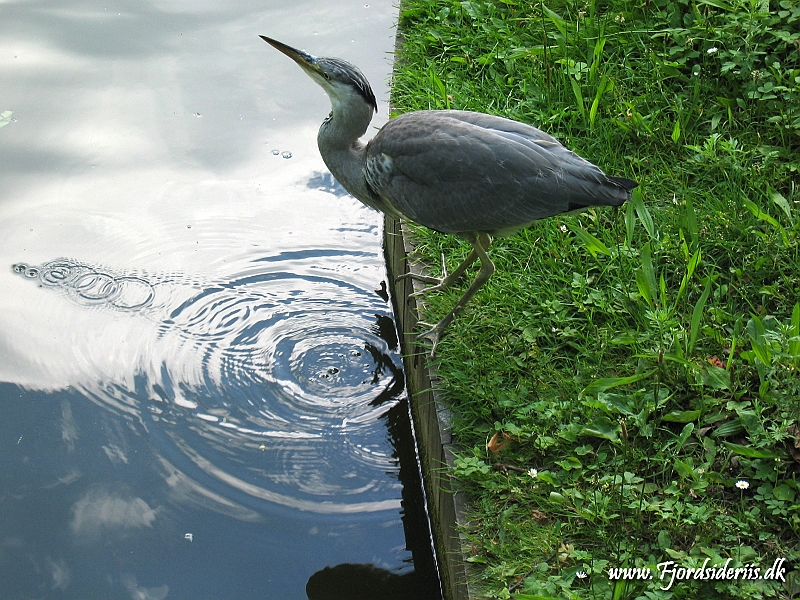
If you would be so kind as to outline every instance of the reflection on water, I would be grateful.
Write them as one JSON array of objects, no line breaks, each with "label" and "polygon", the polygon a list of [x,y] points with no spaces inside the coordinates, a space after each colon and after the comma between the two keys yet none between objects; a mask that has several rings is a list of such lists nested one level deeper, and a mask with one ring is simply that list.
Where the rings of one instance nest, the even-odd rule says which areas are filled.
[{"label": "reflection on water", "polygon": [[331,173],[327,172],[317,172],[308,180],[308,187],[311,189],[315,189],[324,191],[333,194],[338,197],[348,196],[349,194],[339,182],[335,179]]},{"label": "reflection on water", "polygon": [[[5,419],[0,424],[0,444],[15,451],[0,472],[7,520],[0,543],[0,574],[20,573],[13,583],[2,584],[11,598],[42,597],[63,598],[96,597],[98,581],[106,580],[111,596],[123,590],[132,598],[166,598],[200,589],[176,565],[219,557],[213,548],[231,548],[269,557],[267,573],[305,559],[307,598],[439,598],[437,587],[399,359],[396,333],[382,289],[374,290],[298,267],[301,262],[318,263],[341,252],[328,250],[262,258],[229,280],[204,282],[196,278],[122,271],[61,257],[38,265],[15,263],[11,270],[23,281],[77,309],[122,320],[153,335],[131,378],[85,378],[62,392],[44,394],[0,383]],[[353,544],[375,545],[375,527],[360,532],[371,513],[388,534],[402,515],[405,549],[412,554],[399,567],[391,562],[352,564]],[[248,583],[225,582],[223,595],[208,597],[245,598],[276,587],[240,564],[227,569],[226,576],[247,572]],[[281,560],[263,545],[270,535],[280,541]],[[328,549],[319,557],[308,551],[309,537]],[[316,516],[305,520],[277,508]],[[33,518],[44,526],[40,531],[29,529]],[[234,539],[220,539],[222,525]],[[348,545],[331,552],[338,538]],[[99,414],[85,398],[104,409]],[[38,411],[24,410],[34,402]]]},{"label": "reflection on water", "polygon": [[334,567],[327,567],[311,576],[306,586],[306,593],[309,600],[404,600],[421,597],[424,592],[420,589],[417,572],[399,574],[367,564],[349,564],[345,563]]},{"label": "reflection on water", "polygon": [[292,30],[294,43],[360,64],[375,87],[384,119],[396,7],[388,0],[369,4],[313,0],[252,2],[208,0],[194,3],[42,0],[4,3],[0,20],[0,240],[0,596],[1,600],[302,599],[314,573],[349,572],[354,593],[368,576],[336,565],[372,565],[370,572],[405,589],[412,578],[425,582],[415,600],[438,595],[398,351],[380,252],[380,218],[348,196],[326,171],[316,146],[316,131],[330,108],[327,97],[291,65],[266,51],[257,34]]},{"label": "reflection on water", "polygon": [[[378,511],[399,507],[399,499],[385,499],[397,483],[378,475],[395,465],[390,451],[376,436],[384,427],[379,418],[404,392],[403,374],[396,353],[396,335],[383,298],[342,279],[278,270],[281,261],[270,256],[270,270],[246,272],[229,281],[187,284],[182,278],[117,272],[62,258],[36,266],[18,263],[13,266],[14,273],[60,293],[74,303],[97,310],[135,312],[155,325],[152,347],[167,349],[159,364],[141,365],[132,385],[95,381],[82,383],[83,391],[97,403],[132,414],[159,430],[161,440],[180,451],[179,467],[190,472],[199,470],[248,496],[299,509],[324,513]],[[306,253],[302,260],[314,262],[314,255]]]}]

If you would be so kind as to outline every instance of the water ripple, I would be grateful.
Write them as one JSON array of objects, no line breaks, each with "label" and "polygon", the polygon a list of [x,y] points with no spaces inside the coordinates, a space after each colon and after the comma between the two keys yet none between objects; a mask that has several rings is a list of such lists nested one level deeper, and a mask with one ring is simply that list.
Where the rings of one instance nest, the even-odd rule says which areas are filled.
[{"label": "water ripple", "polygon": [[140,363],[152,365],[137,375],[134,389],[97,381],[85,389],[93,399],[113,409],[136,407],[169,464],[230,500],[252,507],[260,499],[316,512],[359,512],[399,507],[398,481],[385,475],[398,467],[391,446],[386,439],[384,417],[404,393],[404,384],[387,305],[374,290],[330,277],[280,270],[284,265],[273,262],[230,278],[226,281],[180,286],[179,278],[114,272],[67,259],[59,259],[37,266],[14,264],[14,272],[39,282],[42,287],[60,289],[81,305],[140,313],[156,323],[157,339],[148,345],[149,356]]},{"label": "water ripple", "polygon": [[31,279],[37,279],[42,286],[60,288],[74,297],[77,301],[89,304],[105,304],[121,310],[141,310],[150,305],[154,297],[154,289],[151,283],[139,277],[116,274],[68,259],[56,259],[37,267],[19,263],[12,266],[14,272]]}]

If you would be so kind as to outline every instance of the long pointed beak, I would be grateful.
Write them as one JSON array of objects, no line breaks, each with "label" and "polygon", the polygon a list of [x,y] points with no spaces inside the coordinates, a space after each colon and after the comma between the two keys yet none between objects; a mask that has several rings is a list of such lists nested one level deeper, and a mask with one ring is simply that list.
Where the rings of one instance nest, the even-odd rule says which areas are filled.
[{"label": "long pointed beak", "polygon": [[266,42],[284,54],[291,58],[302,67],[314,69],[316,68],[316,57],[291,47],[271,38],[264,36],[258,36]]}]

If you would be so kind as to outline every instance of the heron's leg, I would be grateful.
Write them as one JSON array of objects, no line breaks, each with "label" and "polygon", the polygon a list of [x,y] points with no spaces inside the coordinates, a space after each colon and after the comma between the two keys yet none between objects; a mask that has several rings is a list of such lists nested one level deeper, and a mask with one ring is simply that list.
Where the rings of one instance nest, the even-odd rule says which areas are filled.
[{"label": "heron's leg", "polygon": [[491,240],[486,233],[479,233],[470,239],[474,252],[481,262],[481,268],[477,276],[468,289],[449,312],[431,329],[418,335],[429,339],[432,343],[431,356],[435,355],[436,346],[441,338],[444,330],[450,323],[458,312],[462,310],[469,301],[493,274],[495,269],[494,265],[486,252]]},{"label": "heron's leg", "polygon": [[446,290],[455,282],[461,278],[468,267],[470,267],[480,256],[475,248],[476,241],[481,246],[483,250],[487,250],[491,243],[491,239],[488,234],[482,233],[467,239],[474,246],[469,255],[459,265],[452,273],[448,274],[446,268],[444,254],[442,254],[442,268],[443,278],[438,278],[410,273],[402,275],[397,278],[409,277],[429,283],[435,284],[417,292],[410,293],[408,297],[418,297],[434,291]]}]

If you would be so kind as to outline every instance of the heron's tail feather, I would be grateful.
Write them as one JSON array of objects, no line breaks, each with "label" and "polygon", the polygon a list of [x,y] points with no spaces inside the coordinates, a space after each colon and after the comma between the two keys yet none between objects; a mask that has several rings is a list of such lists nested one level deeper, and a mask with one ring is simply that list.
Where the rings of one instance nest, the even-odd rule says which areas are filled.
[{"label": "heron's tail feather", "polygon": [[611,176],[607,176],[607,179],[611,182],[623,188],[628,191],[635,189],[639,185],[638,182],[625,178],[621,177]]},{"label": "heron's tail feather", "polygon": [[606,175],[596,169],[597,178],[592,180],[588,179],[575,179],[570,189],[571,193],[564,210],[568,212],[584,209],[593,206],[619,206],[631,199],[631,191],[638,186],[638,182],[625,178]]}]

